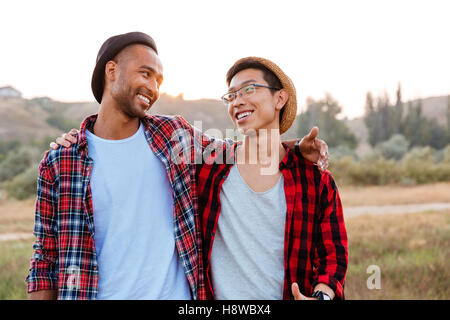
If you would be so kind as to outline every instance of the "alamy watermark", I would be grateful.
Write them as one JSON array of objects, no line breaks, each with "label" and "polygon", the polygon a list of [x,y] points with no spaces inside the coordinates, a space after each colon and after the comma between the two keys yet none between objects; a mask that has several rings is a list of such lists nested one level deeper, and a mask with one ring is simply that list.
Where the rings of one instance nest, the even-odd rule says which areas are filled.
[{"label": "alamy watermark", "polygon": [[66,282],[67,287],[69,291],[76,290],[80,289],[80,283],[81,271],[79,267],[75,265],[70,265],[67,269],[67,274],[69,275]]},{"label": "alamy watermark", "polygon": [[366,270],[366,274],[371,274],[367,280],[366,283],[367,287],[370,291],[375,289],[380,290],[381,288],[381,270],[379,266],[375,265],[370,265]]},{"label": "alamy watermark", "polygon": [[[190,130],[181,128],[173,131],[170,142],[173,142],[171,150],[171,162],[175,164],[236,164],[262,164],[261,175],[272,175],[277,172],[279,165],[280,147],[279,149],[280,138],[279,129],[260,129],[257,134],[255,130],[250,129],[245,132],[245,138],[247,138],[247,144],[246,157],[236,159],[232,156],[234,147],[234,141],[228,138],[224,138],[222,131],[218,129],[209,129],[202,133],[202,121],[194,121],[193,137]],[[239,135],[236,129],[226,129],[225,137],[235,137]]]}]

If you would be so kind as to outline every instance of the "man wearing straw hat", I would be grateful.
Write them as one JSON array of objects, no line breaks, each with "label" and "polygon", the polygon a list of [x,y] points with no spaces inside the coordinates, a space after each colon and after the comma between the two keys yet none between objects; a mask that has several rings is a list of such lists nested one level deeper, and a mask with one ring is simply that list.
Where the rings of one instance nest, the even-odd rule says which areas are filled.
[{"label": "man wearing straw hat", "polygon": [[[163,69],[155,43],[151,37],[141,32],[133,32],[110,37],[100,48],[92,78],[92,91],[100,106],[99,112],[85,119],[71,146],[47,151],[39,167],[34,232],[36,239],[27,282],[27,289],[32,299],[205,299],[202,265],[201,227],[197,209],[196,171],[194,150],[188,152],[186,161],[175,161],[172,156],[186,145],[194,145],[194,128],[179,116],[150,116],[145,113],[159,97],[159,87],[163,80]],[[314,161],[319,160],[320,142],[314,139],[317,132],[304,139],[299,149]],[[175,141],[172,136],[180,130],[188,132],[187,142]],[[208,145],[211,139],[203,134],[200,146]]]},{"label": "man wearing straw hat", "polygon": [[287,75],[274,62],[258,57],[248,57],[237,61],[227,73],[228,92],[222,97],[232,121],[245,137],[231,148],[212,153],[206,164],[197,170],[198,177],[199,203],[202,221],[204,269],[209,298],[224,299],[317,299],[321,300],[344,299],[344,284],[347,271],[348,258],[347,239],[342,207],[337,187],[329,171],[320,172],[316,166],[281,142],[280,135],[288,130],[295,118],[297,107],[295,87]]}]

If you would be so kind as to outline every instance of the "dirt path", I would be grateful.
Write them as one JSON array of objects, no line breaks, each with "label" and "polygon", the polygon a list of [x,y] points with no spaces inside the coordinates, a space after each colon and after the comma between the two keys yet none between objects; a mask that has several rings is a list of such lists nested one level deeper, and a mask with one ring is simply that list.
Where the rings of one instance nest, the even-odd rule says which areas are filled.
[{"label": "dirt path", "polygon": [[[437,211],[450,210],[450,203],[445,202],[441,203],[437,202],[435,203],[416,204],[408,205],[397,205],[375,206],[366,206],[348,207],[344,207],[344,215],[346,218],[358,216],[363,215],[372,215],[395,214],[416,213],[430,211]],[[0,234],[0,242],[7,241],[12,241],[32,239],[34,236],[32,232],[28,233],[8,233]]]},{"label": "dirt path", "polygon": [[28,233],[10,233],[0,234],[0,242],[5,241],[12,241],[30,239],[34,236],[32,232]]},{"label": "dirt path", "polygon": [[383,214],[395,214],[416,213],[430,211],[441,211],[450,209],[450,203],[428,203],[422,204],[400,205],[372,206],[345,207],[344,208],[344,217],[351,217],[363,215],[368,214],[378,215]]}]

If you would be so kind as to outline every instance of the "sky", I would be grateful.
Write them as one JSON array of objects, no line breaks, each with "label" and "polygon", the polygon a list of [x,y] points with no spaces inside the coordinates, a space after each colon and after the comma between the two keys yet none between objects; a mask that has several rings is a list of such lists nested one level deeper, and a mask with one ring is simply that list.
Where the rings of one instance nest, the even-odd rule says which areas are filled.
[{"label": "sky", "polygon": [[396,86],[401,83],[404,100],[450,94],[450,1],[444,0],[409,1],[397,0],[358,1],[344,0],[287,1],[283,0],[235,1],[169,1],[110,0],[106,1],[46,1],[3,0],[0,7],[0,87],[10,85],[20,90],[25,98],[46,96],[65,102],[94,101],[90,86],[92,72],[100,45],[110,36],[131,31],[144,31],[155,39],[164,68],[164,81],[160,91],[173,95],[183,94],[185,99],[220,98],[226,91],[225,75],[230,66],[241,57],[260,56],[277,63],[293,81],[296,87],[299,110],[304,110],[307,97],[319,99],[330,93],[343,106],[343,116],[354,118],[363,115],[366,94],[369,90],[375,96],[381,95],[386,91],[394,101]]}]

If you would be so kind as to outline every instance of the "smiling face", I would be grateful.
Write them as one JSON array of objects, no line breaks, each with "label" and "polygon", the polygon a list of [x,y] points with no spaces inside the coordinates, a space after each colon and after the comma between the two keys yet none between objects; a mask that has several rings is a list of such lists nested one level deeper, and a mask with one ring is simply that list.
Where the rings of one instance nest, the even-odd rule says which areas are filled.
[{"label": "smiling face", "polygon": [[[262,129],[279,129],[279,121],[280,111],[287,101],[288,95],[285,90],[274,90],[267,88],[257,87],[253,95],[247,96],[244,94],[237,94],[236,99],[232,102],[228,104],[228,109],[229,115],[237,128],[244,134],[249,134],[253,132],[257,133]],[[242,70],[234,75],[230,82],[228,92],[236,91],[250,84],[254,84],[270,86],[264,79],[264,72],[261,70],[251,68]]]},{"label": "smiling face", "polygon": [[159,97],[159,87],[163,80],[163,70],[161,62],[154,50],[146,46],[137,44],[127,47],[118,54],[113,60],[108,62],[106,66],[105,92],[109,93],[117,106],[124,114],[131,118],[141,118],[145,116],[145,112],[154,104]]}]

